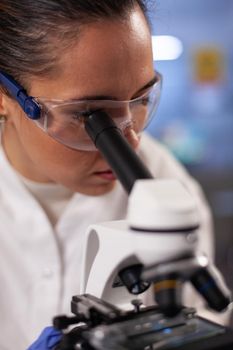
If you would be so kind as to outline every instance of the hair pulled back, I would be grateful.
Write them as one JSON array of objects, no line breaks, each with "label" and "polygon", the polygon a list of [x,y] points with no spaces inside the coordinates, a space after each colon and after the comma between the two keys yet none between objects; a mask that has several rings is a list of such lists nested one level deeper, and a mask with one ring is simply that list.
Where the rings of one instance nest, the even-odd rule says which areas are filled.
[{"label": "hair pulled back", "polygon": [[[144,0],[38,0],[1,0],[0,5],[0,70],[4,71],[11,75],[22,84],[27,76],[47,76],[51,74],[56,66],[56,62],[64,49],[72,43],[72,40],[77,40],[82,26],[91,22],[98,21],[105,19],[125,18],[132,9],[137,5],[141,8],[146,18],[146,6]],[[57,42],[62,43],[59,48],[55,46]],[[54,38],[59,40],[52,40]]]}]

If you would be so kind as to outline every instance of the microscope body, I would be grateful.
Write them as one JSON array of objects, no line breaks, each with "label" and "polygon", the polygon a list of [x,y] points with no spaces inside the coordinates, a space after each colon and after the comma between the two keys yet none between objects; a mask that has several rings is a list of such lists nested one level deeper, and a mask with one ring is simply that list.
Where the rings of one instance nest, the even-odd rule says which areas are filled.
[{"label": "microscope body", "polygon": [[[128,211],[126,220],[109,222],[90,226],[86,234],[81,281],[81,295],[73,296],[71,303],[71,311],[76,316],[69,318],[62,317],[55,320],[54,325],[59,329],[64,329],[74,324],[82,324],[69,332],[65,331],[62,341],[55,350],[73,350],[77,349],[96,350],[133,350],[158,349],[196,350],[230,350],[233,343],[233,334],[223,327],[212,323],[197,316],[194,308],[185,308],[182,303],[182,288],[185,283],[191,282],[212,308],[219,311],[227,307],[230,301],[228,291],[220,277],[208,271],[210,267],[207,257],[197,253],[198,223],[198,216],[195,203],[185,188],[179,182],[172,180],[155,180],[139,180],[130,195]],[[142,305],[146,297],[150,283],[156,305]],[[139,299],[135,299],[135,295],[139,295]],[[149,201],[144,200],[148,195]]]},{"label": "microscope body", "polygon": [[[155,280],[159,277],[161,267],[187,257],[193,257],[197,246],[198,215],[195,203],[192,198],[179,182],[172,180],[147,180],[138,180],[129,197],[128,211],[126,220],[109,222],[93,225],[87,231],[84,248],[83,268],[81,278],[81,294],[91,294],[117,306],[125,308],[130,307],[133,294],[142,294],[127,289],[119,276],[121,272],[130,267],[141,266],[141,274],[145,274],[146,268],[148,268],[148,273],[152,266],[157,267],[157,276],[153,276]],[[184,270],[181,275],[184,276]]]}]

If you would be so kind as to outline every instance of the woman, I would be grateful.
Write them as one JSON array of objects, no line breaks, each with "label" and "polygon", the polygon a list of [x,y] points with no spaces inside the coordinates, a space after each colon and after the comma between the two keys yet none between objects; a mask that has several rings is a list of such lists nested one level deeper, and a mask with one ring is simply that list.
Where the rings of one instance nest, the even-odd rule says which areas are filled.
[{"label": "woman", "polygon": [[[211,217],[200,188],[162,146],[145,135],[141,137],[140,132],[149,117],[139,111],[151,108],[151,114],[158,98],[159,75],[154,72],[149,28],[145,5],[142,0],[98,0],[37,0],[2,0],[0,6],[1,41],[0,62],[1,79],[0,102],[0,111],[2,123],[2,142],[0,158],[0,200],[1,216],[0,229],[1,269],[0,273],[1,287],[0,292],[1,348],[24,350],[44,327],[50,324],[53,316],[62,313],[68,313],[71,295],[78,294],[83,237],[86,228],[93,223],[124,218],[127,205],[127,197],[108,165],[91,143],[83,129],[82,119],[87,111],[98,108],[105,109],[115,118],[128,140],[147,165],[156,178],[173,177],[182,180],[196,199],[201,214],[200,249],[212,257]],[[188,301],[193,305],[193,298]]]}]

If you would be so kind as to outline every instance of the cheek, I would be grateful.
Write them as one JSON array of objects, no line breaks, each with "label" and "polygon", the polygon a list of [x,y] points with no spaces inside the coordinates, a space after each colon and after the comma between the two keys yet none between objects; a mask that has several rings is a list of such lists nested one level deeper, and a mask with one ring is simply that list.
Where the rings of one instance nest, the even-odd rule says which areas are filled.
[{"label": "cheek", "polygon": [[72,176],[79,177],[83,177],[88,172],[89,172],[94,165],[97,156],[97,152],[84,152],[73,150],[64,146],[53,139],[44,132],[33,122],[23,115],[18,119],[19,121],[17,127],[19,136],[24,149],[31,161],[45,173],[47,173],[52,179],[66,175],[67,176]]}]

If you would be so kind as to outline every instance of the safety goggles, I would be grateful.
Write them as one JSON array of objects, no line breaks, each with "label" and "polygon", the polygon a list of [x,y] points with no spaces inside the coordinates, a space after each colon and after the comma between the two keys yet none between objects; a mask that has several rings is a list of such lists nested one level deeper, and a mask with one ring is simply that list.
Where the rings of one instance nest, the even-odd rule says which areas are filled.
[{"label": "safety goggles", "polygon": [[20,105],[28,117],[33,120],[41,129],[54,139],[63,144],[74,149],[80,150],[91,151],[96,150],[95,146],[86,132],[84,123],[85,117],[96,111],[103,111],[109,115],[114,121],[118,128],[126,135],[132,131],[139,136],[142,131],[149,123],[154,115],[159,103],[162,79],[160,74],[156,71],[156,81],[153,86],[148,89],[144,94],[134,99],[126,101],[110,100],[51,100],[43,98],[39,98],[28,96],[25,90],[12,77],[5,73],[0,72],[0,82]]}]

